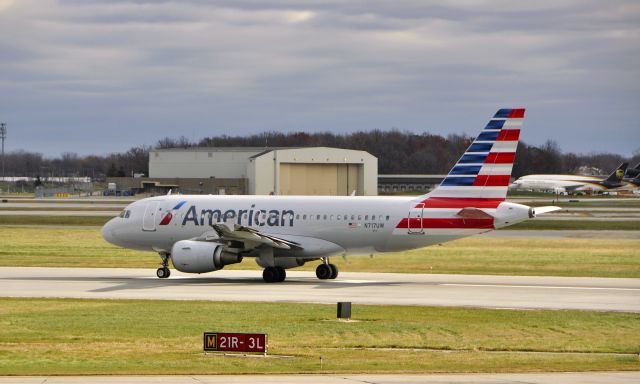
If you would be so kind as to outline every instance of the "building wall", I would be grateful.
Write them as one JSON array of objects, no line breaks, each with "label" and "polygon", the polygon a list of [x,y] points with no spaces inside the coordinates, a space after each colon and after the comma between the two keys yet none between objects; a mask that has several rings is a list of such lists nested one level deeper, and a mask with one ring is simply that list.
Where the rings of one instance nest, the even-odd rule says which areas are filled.
[{"label": "building wall", "polygon": [[273,151],[268,153],[251,159],[249,163],[247,172],[249,176],[249,193],[257,195],[267,195],[275,193],[275,177],[276,172],[275,161],[275,155]]},{"label": "building wall", "polygon": [[246,187],[244,193],[261,195],[282,194],[350,195],[354,190],[357,195],[377,195],[377,158],[364,151],[322,147],[275,149],[267,151],[261,148],[201,148],[156,150],[150,152],[149,171],[151,179],[207,179],[211,178],[244,180]]},{"label": "building wall", "polygon": [[187,149],[150,150],[149,167],[149,177],[156,178],[170,178],[174,177],[189,178],[207,178],[211,177],[220,178],[246,178],[249,158],[261,152],[261,149],[226,149],[222,150],[211,148],[191,148]]},{"label": "building wall", "polygon": [[250,186],[250,192],[257,194],[268,194],[272,192],[279,194],[349,195],[355,190],[357,195],[377,195],[377,158],[364,151],[322,147],[279,149],[254,158],[249,166],[253,168],[248,174],[255,179],[255,187]]}]

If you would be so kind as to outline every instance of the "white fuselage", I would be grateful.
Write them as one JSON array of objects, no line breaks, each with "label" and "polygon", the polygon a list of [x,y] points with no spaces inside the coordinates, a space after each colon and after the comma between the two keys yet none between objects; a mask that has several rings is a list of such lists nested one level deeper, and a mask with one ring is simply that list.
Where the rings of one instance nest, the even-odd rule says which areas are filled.
[{"label": "white fuselage", "polygon": [[[500,226],[513,224],[528,218],[528,207],[512,203],[503,202],[496,208],[482,209],[490,216],[479,225],[477,221],[466,221],[457,216],[461,208],[422,208],[414,198],[405,197],[265,196],[210,196],[168,195],[140,200],[129,205],[120,217],[114,218],[105,225],[102,232],[105,239],[122,247],[168,253],[177,241],[201,237],[208,233],[215,237],[210,224],[220,222],[240,225],[301,244],[303,251],[275,249],[276,256],[319,257],[334,254],[368,254],[412,249],[440,243],[488,231]],[[165,217],[171,211],[170,221]]]}]

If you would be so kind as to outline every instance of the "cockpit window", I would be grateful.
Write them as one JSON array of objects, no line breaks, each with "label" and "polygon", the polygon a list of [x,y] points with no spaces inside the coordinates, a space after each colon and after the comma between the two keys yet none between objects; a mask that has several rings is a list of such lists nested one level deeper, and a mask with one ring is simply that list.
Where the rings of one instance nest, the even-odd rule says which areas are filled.
[{"label": "cockpit window", "polygon": [[130,215],[131,211],[129,210],[123,210],[119,215],[120,218],[124,218],[126,219],[130,217]]}]

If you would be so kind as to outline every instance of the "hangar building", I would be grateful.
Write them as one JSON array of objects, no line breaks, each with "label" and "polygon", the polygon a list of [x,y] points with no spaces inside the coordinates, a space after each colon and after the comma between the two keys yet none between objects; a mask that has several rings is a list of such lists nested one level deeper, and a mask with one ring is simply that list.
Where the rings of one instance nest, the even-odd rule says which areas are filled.
[{"label": "hangar building", "polygon": [[365,151],[323,147],[283,148],[181,148],[150,150],[149,167],[149,177],[140,179],[139,183],[151,183],[157,187],[176,187],[184,193],[194,193],[179,187],[189,182],[192,189],[194,185],[200,186],[200,193],[232,193],[266,195],[270,194],[285,195],[350,195],[355,191],[355,195],[377,195],[377,158]]}]

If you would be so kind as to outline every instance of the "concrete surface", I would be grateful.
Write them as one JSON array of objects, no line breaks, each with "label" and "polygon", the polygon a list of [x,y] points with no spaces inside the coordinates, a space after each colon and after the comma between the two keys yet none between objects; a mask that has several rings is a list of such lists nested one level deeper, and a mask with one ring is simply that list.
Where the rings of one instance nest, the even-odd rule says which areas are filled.
[{"label": "concrete surface", "polygon": [[628,384],[640,382],[640,372],[615,372],[575,373],[562,373],[485,374],[445,374],[423,375],[404,375],[400,374],[388,375],[246,375],[231,376],[229,375],[211,376],[192,375],[188,376],[75,376],[21,377],[0,377],[0,384],[15,384],[19,383],[32,384],[40,383],[55,384],[70,384],[85,383],[89,384],[158,383],[194,384],[202,383],[207,384],[229,383],[234,384],[257,383],[286,384],[310,383],[325,384],[347,384],[351,383],[374,384],[442,384],[446,383],[459,384],[473,383],[490,384],[592,384],[600,383],[615,384]]},{"label": "concrete surface", "polygon": [[355,304],[370,304],[535,309],[567,309],[640,312],[640,279],[545,277],[370,273],[342,273],[337,280],[318,281],[313,272],[289,271],[285,283],[269,284],[263,283],[260,271],[223,270],[201,275],[183,274],[173,270],[170,279],[158,279],[152,269],[66,268],[4,267],[0,269],[0,297],[45,297],[111,299],[153,299],[286,302],[333,303],[349,300]]}]

